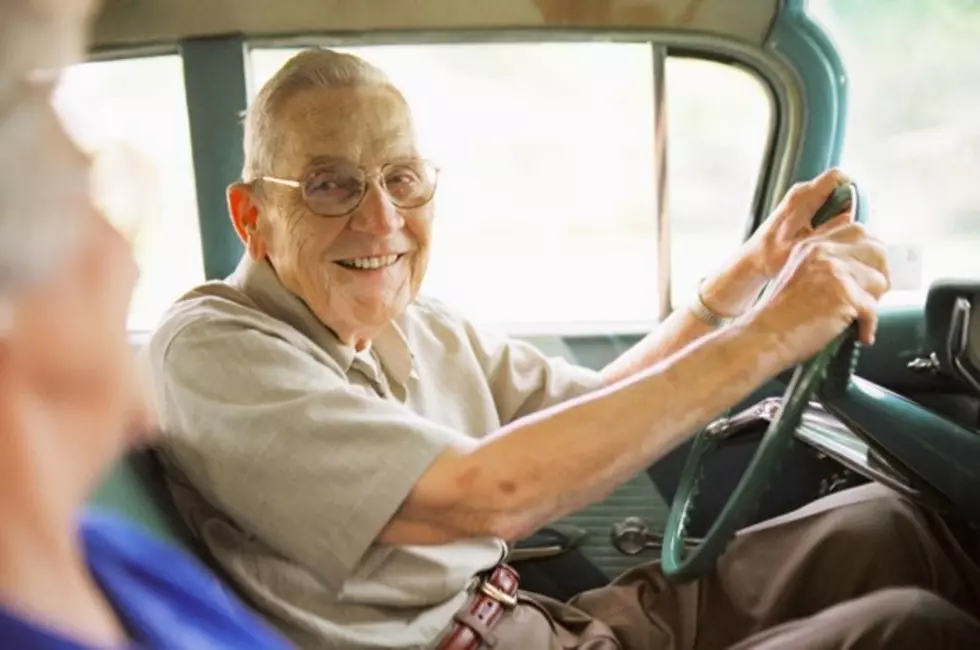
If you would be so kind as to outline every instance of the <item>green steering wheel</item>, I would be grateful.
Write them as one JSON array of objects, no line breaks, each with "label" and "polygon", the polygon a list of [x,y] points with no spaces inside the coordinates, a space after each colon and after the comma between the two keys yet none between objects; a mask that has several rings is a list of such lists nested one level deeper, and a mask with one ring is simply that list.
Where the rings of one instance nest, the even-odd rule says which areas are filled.
[{"label": "green steering wheel", "polygon": [[[683,582],[693,579],[711,569],[766,489],[771,474],[791,444],[806,407],[820,386],[842,388],[848,383],[857,360],[858,345],[853,327],[840,336],[809,361],[797,367],[790,381],[778,412],[767,429],[751,462],[717,518],[700,544],[693,548],[684,543],[687,525],[704,471],[704,461],[717,447],[722,440],[704,428],[696,435],[679,480],[667,522],[662,549],[662,571],[672,582]],[[859,212],[863,205],[856,186],[850,183],[839,186],[815,214],[812,222],[815,228],[852,206],[855,220],[863,220]]]}]

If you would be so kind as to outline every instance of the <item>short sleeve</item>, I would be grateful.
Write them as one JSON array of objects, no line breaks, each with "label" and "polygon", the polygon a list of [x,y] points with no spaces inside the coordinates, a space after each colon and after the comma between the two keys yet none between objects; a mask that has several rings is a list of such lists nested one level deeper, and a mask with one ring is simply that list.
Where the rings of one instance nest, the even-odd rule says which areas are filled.
[{"label": "short sleeve", "polygon": [[507,424],[520,418],[593,391],[602,385],[602,377],[597,371],[571,363],[561,357],[550,357],[528,342],[505,335],[481,330],[468,321],[462,321],[468,339],[485,373],[502,423]]},{"label": "short sleeve", "polygon": [[386,400],[353,384],[311,346],[305,350],[271,332],[229,318],[198,320],[186,326],[161,350],[151,348],[162,424],[168,440],[167,452],[210,504],[229,515],[237,524],[337,589],[354,569],[428,467],[449,445],[468,442],[462,434],[428,421],[397,402]]}]

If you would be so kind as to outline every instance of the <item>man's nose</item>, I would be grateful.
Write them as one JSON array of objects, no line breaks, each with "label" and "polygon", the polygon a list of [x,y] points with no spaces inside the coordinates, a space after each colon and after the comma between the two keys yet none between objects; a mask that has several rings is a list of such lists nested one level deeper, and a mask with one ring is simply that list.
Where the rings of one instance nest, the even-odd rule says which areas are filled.
[{"label": "man's nose", "polygon": [[351,217],[350,229],[374,235],[387,235],[402,229],[405,220],[378,181],[369,183],[363,202]]}]

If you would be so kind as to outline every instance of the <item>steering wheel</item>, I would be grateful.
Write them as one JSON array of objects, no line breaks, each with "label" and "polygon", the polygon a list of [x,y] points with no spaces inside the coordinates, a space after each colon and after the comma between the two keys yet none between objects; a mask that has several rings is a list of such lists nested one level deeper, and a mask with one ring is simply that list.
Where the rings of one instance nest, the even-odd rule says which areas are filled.
[{"label": "steering wheel", "polygon": [[[704,428],[696,435],[680,477],[666,525],[662,550],[662,569],[665,575],[675,583],[693,579],[714,567],[716,561],[766,489],[769,478],[791,444],[806,407],[822,384],[832,391],[842,391],[849,383],[857,359],[859,344],[856,339],[856,330],[852,326],[811,359],[796,368],[785,393],[779,410],[768,427],[748,467],[717,518],[699,545],[692,548],[685,543],[686,529],[704,471],[705,461],[723,439]],[[838,187],[818,210],[812,222],[815,228],[852,206],[855,220],[861,220],[863,203],[854,184],[848,183]]]}]

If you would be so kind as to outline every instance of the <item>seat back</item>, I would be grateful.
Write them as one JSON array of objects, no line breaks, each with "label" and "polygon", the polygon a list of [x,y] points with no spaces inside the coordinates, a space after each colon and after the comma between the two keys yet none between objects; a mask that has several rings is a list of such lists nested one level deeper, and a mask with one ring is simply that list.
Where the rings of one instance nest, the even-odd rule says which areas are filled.
[{"label": "seat back", "polygon": [[151,449],[142,449],[130,453],[117,462],[90,499],[90,504],[115,513],[142,526],[162,538],[190,550],[195,550],[189,532],[177,513],[163,479],[158,460]]},{"label": "seat back", "polygon": [[141,449],[130,453],[118,461],[89,500],[90,505],[109,511],[142,527],[166,542],[181,548],[199,561],[201,565],[235,593],[248,605],[254,609],[257,605],[238,589],[231,577],[219,564],[196,537],[180,515],[164,480],[162,465],[155,450]]}]

